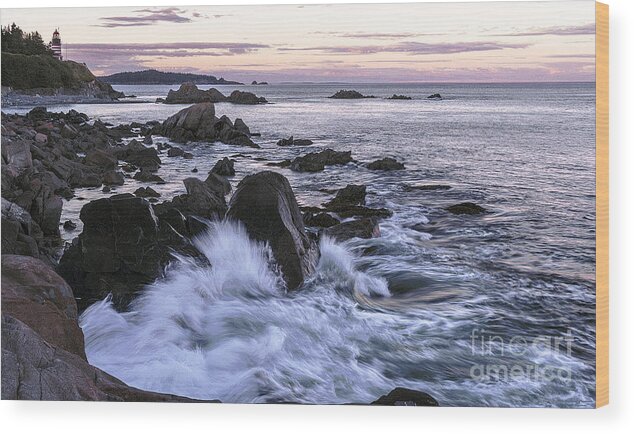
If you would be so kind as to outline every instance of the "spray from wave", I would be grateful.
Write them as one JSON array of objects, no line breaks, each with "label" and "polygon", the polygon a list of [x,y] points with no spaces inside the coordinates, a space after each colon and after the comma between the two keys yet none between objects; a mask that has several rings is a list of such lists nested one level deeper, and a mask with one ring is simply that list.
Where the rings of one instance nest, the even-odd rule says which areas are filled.
[{"label": "spray from wave", "polygon": [[372,310],[372,298],[389,296],[386,280],[356,271],[354,258],[342,247],[327,239],[321,241],[321,257],[315,274],[300,292],[287,293],[267,246],[250,240],[243,226],[230,221],[212,224],[208,232],[194,241],[211,265],[204,265],[189,258],[177,258],[167,271],[165,278],[149,285],[125,314],[117,312],[108,298],[84,311],[80,321],[85,335],[87,353],[90,362],[135,387],[203,399],[219,399],[225,402],[317,402],[321,403],[370,402],[392,387],[392,382],[382,375],[380,363],[374,360],[372,347],[389,338],[386,329],[391,317]]}]

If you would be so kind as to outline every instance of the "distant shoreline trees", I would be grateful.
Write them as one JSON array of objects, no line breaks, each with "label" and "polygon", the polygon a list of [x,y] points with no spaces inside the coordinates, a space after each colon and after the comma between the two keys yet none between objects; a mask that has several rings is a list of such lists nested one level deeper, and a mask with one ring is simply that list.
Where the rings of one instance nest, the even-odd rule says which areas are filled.
[{"label": "distant shoreline trees", "polygon": [[29,55],[54,55],[48,44],[45,44],[40,34],[36,31],[27,33],[14,23],[1,29],[1,51],[5,53]]}]

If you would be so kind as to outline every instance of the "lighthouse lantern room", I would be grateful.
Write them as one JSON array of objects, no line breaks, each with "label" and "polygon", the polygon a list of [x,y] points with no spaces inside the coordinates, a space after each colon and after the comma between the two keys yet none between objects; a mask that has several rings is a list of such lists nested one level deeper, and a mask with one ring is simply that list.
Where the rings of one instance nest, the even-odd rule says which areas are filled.
[{"label": "lighthouse lantern room", "polygon": [[59,60],[63,60],[62,57],[61,39],[60,36],[58,29],[56,29],[53,34],[53,35],[51,43],[51,49],[53,52],[54,57]]}]

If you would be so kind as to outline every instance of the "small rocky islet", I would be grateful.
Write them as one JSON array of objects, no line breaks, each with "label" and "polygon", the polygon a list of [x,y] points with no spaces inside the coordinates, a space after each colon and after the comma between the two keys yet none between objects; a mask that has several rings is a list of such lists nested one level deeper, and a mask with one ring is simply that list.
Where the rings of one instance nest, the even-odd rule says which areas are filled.
[{"label": "small rocky islet", "polygon": [[[134,389],[88,363],[83,348],[83,335],[78,323],[78,313],[110,294],[115,307],[124,311],[145,285],[162,276],[173,252],[203,260],[203,256],[190,240],[207,228],[206,220],[228,218],[242,222],[253,239],[268,242],[289,291],[301,290],[302,282],[312,274],[319,255],[319,236],[329,236],[341,241],[356,237],[368,238],[380,236],[380,220],[393,214],[387,209],[366,206],[367,186],[353,183],[335,191],[332,199],[315,208],[300,205],[286,176],[273,171],[262,171],[242,178],[228,201],[232,188],[228,178],[235,176],[235,160],[224,157],[213,165],[205,179],[184,178],[185,193],[159,202],[162,195],[149,185],[141,186],[133,193],[117,194],[88,202],[81,209],[82,232],[65,248],[59,230],[74,230],[77,224],[72,221],[60,222],[64,200],[72,199],[77,188],[109,186],[138,181],[161,184],[157,171],[167,158],[188,158],[186,149],[159,141],[162,136],[176,143],[221,141],[235,146],[259,148],[243,120],[216,116],[213,102],[202,101],[180,111],[162,122],[133,123],[111,126],[70,109],[68,113],[54,113],[38,106],[25,115],[2,115],[2,281],[3,399],[192,401],[182,397]],[[296,157],[279,165],[296,172],[317,172],[331,165],[345,165],[354,162],[351,151],[325,149]],[[381,405],[438,405],[437,401],[424,392],[398,388],[370,404]],[[356,166],[363,170],[404,170],[406,165],[389,157]],[[446,209],[455,214],[476,214],[485,210],[474,204],[461,203]],[[307,142],[291,137],[279,146],[308,146]],[[38,368],[43,360],[50,366],[43,375]]]}]

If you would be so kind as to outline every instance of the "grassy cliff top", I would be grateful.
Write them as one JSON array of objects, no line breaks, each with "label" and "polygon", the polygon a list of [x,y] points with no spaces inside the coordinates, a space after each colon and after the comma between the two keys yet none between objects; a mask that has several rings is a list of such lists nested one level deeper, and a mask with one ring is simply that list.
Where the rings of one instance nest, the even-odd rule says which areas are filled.
[{"label": "grassy cliff top", "polygon": [[96,78],[85,65],[70,61],[60,61],[48,55],[27,55],[2,52],[1,57],[1,74],[2,86],[8,86],[14,89],[22,90],[40,88],[63,88],[76,89],[82,87],[85,83],[94,81]]}]

